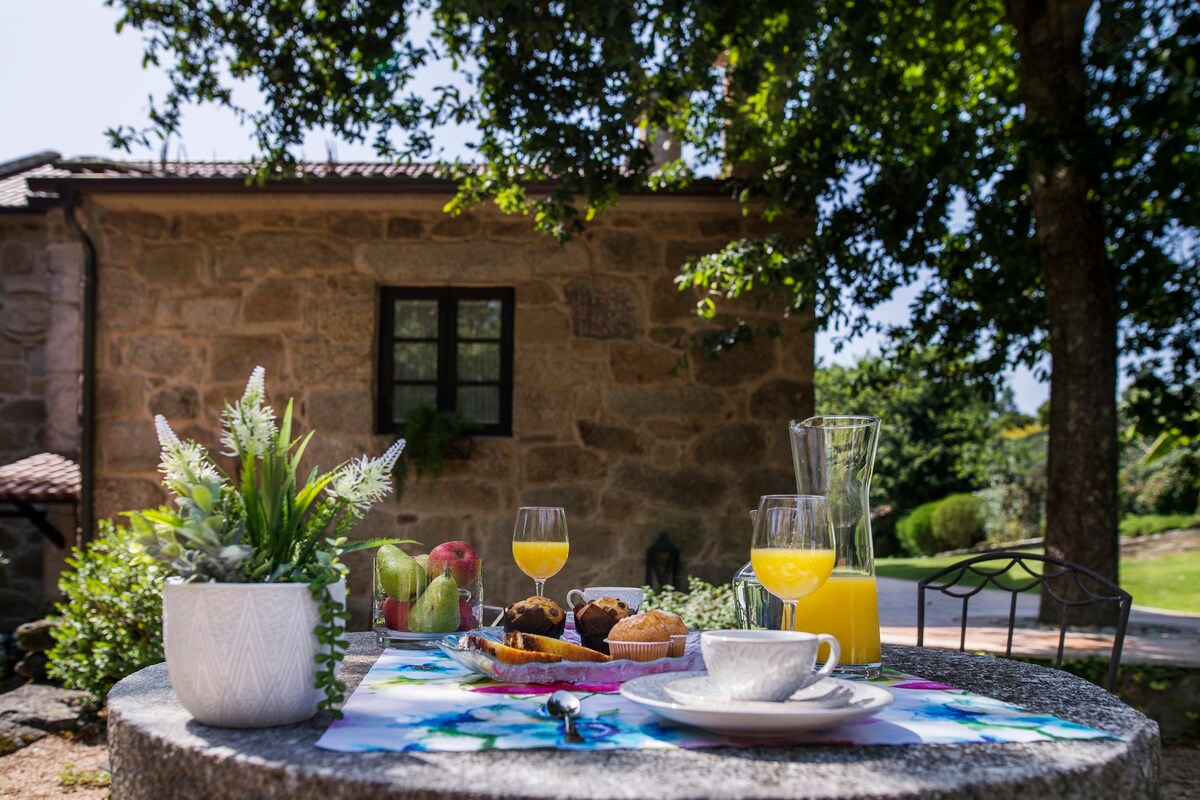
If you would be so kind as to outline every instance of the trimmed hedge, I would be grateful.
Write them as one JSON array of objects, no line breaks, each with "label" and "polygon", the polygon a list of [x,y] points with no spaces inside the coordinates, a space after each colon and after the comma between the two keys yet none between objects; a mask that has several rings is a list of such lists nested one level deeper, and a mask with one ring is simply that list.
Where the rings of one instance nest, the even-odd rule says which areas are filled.
[{"label": "trimmed hedge", "polygon": [[896,535],[902,547],[911,555],[932,555],[940,550],[933,532],[933,516],[940,501],[934,501],[920,505],[896,522]]},{"label": "trimmed hedge", "polygon": [[932,535],[941,550],[953,550],[967,548],[984,538],[984,503],[981,499],[969,494],[952,494],[938,502],[932,516]]},{"label": "trimmed hedge", "polygon": [[1200,515],[1178,514],[1180,515],[1127,515],[1119,524],[1120,536],[1133,537],[1147,536],[1172,530],[1200,528]]}]

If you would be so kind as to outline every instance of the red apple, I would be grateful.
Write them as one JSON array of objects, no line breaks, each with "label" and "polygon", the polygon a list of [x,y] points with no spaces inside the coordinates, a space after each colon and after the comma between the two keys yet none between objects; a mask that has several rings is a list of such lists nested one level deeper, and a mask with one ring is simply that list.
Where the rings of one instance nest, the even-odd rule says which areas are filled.
[{"label": "red apple", "polygon": [[413,603],[397,600],[388,596],[383,602],[382,609],[387,627],[392,630],[401,631],[409,631],[408,617]]},{"label": "red apple", "polygon": [[457,631],[466,631],[473,630],[476,626],[473,610],[469,602],[460,598],[459,602],[460,622]]},{"label": "red apple", "polygon": [[452,577],[459,587],[464,587],[477,580],[480,570],[480,559],[472,546],[462,541],[453,541],[440,544],[431,550],[427,564],[427,572],[431,580],[443,574],[444,568],[449,568]]}]

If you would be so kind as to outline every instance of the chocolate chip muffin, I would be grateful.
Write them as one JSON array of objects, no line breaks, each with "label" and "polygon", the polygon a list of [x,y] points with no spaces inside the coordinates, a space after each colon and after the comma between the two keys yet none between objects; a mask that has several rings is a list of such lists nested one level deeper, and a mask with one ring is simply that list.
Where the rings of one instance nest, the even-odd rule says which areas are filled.
[{"label": "chocolate chip muffin", "polygon": [[609,655],[609,649],[606,639],[611,630],[618,622],[633,615],[633,610],[622,599],[603,597],[590,602],[578,605],[574,608],[575,627],[584,646]]},{"label": "chocolate chip muffin", "polygon": [[538,595],[517,602],[505,609],[503,620],[503,627],[506,633],[514,631],[558,638],[562,635],[565,628],[566,616],[562,608],[550,599]]}]

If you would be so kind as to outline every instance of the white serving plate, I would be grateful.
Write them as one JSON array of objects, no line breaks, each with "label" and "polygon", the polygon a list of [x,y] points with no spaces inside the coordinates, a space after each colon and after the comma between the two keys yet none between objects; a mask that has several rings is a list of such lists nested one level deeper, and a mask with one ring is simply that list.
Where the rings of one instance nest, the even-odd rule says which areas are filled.
[{"label": "white serving plate", "polygon": [[765,703],[754,701],[713,700],[709,703],[678,703],[663,690],[664,685],[675,680],[698,677],[706,673],[698,673],[649,675],[633,679],[622,685],[620,692],[623,697],[665,719],[718,733],[740,736],[777,736],[831,728],[878,713],[892,704],[894,697],[887,689],[861,681],[837,681],[853,693],[846,707],[823,708],[800,702]]},{"label": "white serving plate", "polygon": [[[463,667],[506,683],[535,684],[565,682],[606,684],[619,683],[638,677],[669,672],[685,672],[704,668],[699,645],[699,631],[690,633],[684,655],[676,658],[664,658],[646,662],[639,662],[623,659],[602,663],[575,662],[537,663],[517,665],[506,664],[480,651],[465,648],[467,633],[446,635],[438,644],[441,650]],[[501,627],[488,627],[469,632],[502,642],[504,633]],[[579,644],[579,638],[575,631],[567,629],[562,636],[563,640]]]}]

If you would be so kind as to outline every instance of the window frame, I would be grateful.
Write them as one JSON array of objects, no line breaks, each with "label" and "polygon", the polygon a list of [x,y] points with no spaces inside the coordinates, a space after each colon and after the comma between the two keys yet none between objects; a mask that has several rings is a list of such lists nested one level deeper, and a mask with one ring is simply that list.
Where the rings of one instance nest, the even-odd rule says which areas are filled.
[{"label": "window frame", "polygon": [[[377,353],[376,434],[396,434],[403,431],[403,423],[394,421],[395,351],[395,307],[398,300],[436,300],[438,309],[436,398],[438,410],[456,410],[456,390],[461,386],[494,384],[461,383],[458,379],[455,354],[458,344],[476,341],[498,342],[500,351],[499,410],[499,423],[481,425],[470,430],[471,436],[512,436],[513,334],[515,291],[512,287],[428,287],[382,286],[380,290]],[[464,300],[499,300],[501,304],[500,335],[498,340],[459,339],[457,327],[458,303]]]}]

